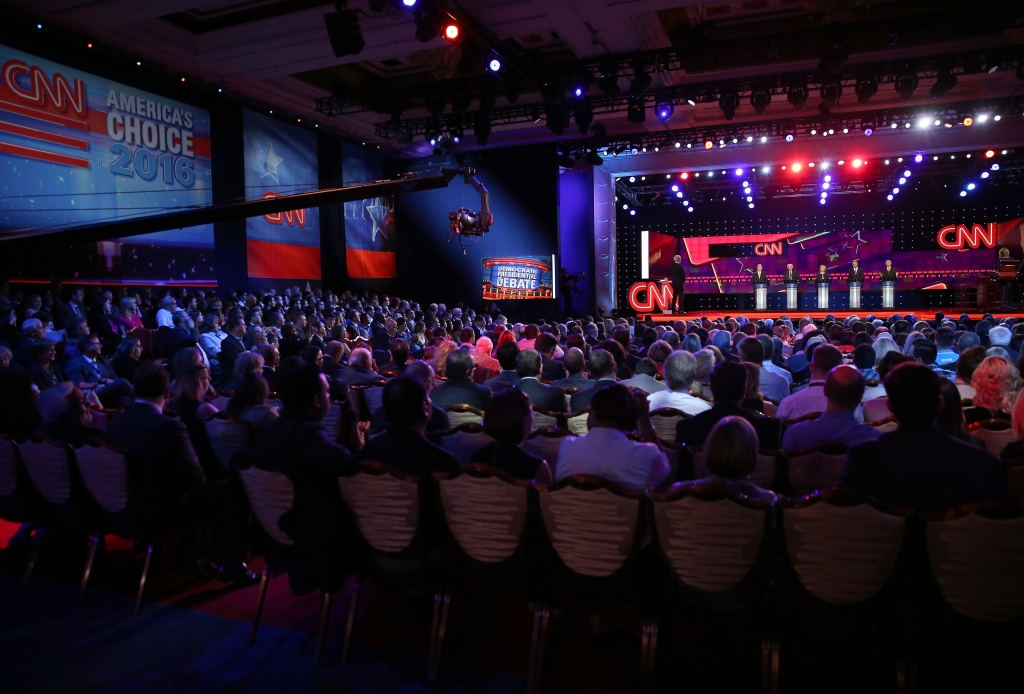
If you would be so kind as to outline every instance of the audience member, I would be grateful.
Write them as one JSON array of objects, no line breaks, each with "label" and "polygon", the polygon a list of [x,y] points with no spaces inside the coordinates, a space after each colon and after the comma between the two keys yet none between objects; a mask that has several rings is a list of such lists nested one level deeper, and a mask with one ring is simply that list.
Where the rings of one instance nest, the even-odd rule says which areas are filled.
[{"label": "audience member", "polygon": [[621,382],[622,384],[632,388],[636,388],[650,394],[666,390],[666,385],[656,378],[659,374],[657,365],[651,360],[646,357],[637,362],[634,376]]},{"label": "audience member", "polygon": [[[422,383],[429,393],[434,387],[434,376],[432,368],[429,364],[423,361],[413,361],[403,373],[403,377],[413,378]],[[432,403],[431,414],[425,430],[426,435],[430,436],[448,431],[452,428],[446,411]],[[380,432],[389,425],[386,408],[380,406],[372,414],[370,428],[371,432]]]},{"label": "audience member", "polygon": [[761,372],[759,376],[760,384],[760,393],[766,398],[778,403],[788,396],[790,391],[790,384],[785,378],[766,369],[763,365],[765,361],[765,351],[763,343],[755,337],[746,337],[739,342],[738,351],[742,362],[752,364]]},{"label": "audience member", "polygon": [[967,425],[990,419],[1001,419],[1010,421],[1012,406],[1017,393],[1020,389],[1020,378],[1016,367],[1003,357],[991,356],[985,358],[972,375],[971,385],[975,391],[973,406],[965,409],[964,413]]},{"label": "audience member", "polygon": [[41,420],[36,433],[48,439],[61,444],[79,448],[85,445],[98,445],[103,439],[103,431],[90,425],[93,421],[91,410],[81,389],[69,382],[62,382],[41,393],[36,403]]},{"label": "audience member", "polygon": [[[944,433],[951,437],[983,448],[987,448],[982,440],[970,434],[966,424],[961,396],[955,384],[945,378],[940,378],[940,394],[942,398],[942,404],[937,419],[937,426]],[[991,451],[996,454],[999,452]]]},{"label": "audience member", "polygon": [[230,397],[225,410],[227,414],[251,425],[254,431],[258,433],[278,417],[278,412],[273,408],[265,404],[269,394],[269,388],[265,379],[259,374],[250,372],[243,374]]},{"label": "audience member", "polygon": [[118,378],[123,378],[131,384],[134,380],[135,374],[139,366],[142,353],[142,348],[138,339],[131,337],[126,337],[118,345],[111,363],[114,372]]},{"label": "audience member", "polygon": [[684,350],[678,350],[671,353],[664,363],[664,378],[667,389],[659,392],[651,393],[648,398],[649,407],[651,411],[666,408],[673,408],[690,415],[697,414],[711,409],[711,404],[691,394],[691,388],[697,368],[698,360],[693,354]]},{"label": "audience member", "polygon": [[[829,371],[843,363],[842,354],[836,347],[828,344],[819,344],[813,351],[810,383],[807,388],[788,396],[781,402],[778,412],[779,419],[787,422],[801,418],[810,414],[820,414],[827,409],[828,404],[823,388]],[[857,422],[863,422],[863,415],[859,404],[853,413]]]},{"label": "audience member", "polygon": [[746,419],[736,416],[726,416],[715,424],[708,436],[704,449],[706,464],[711,475],[687,484],[692,485],[711,484],[759,501],[773,502],[777,495],[744,480],[756,469],[759,449],[759,438],[753,426]]},{"label": "audience member", "polygon": [[494,442],[474,452],[470,458],[470,462],[491,465],[519,479],[535,480],[539,484],[546,484],[552,480],[550,468],[544,460],[529,454],[523,450],[522,443],[532,430],[534,417],[530,399],[525,392],[517,388],[511,388],[498,392],[492,396],[484,417],[484,429]]},{"label": "audience member", "polygon": [[471,353],[463,350],[455,350],[448,354],[446,364],[447,380],[430,391],[430,400],[438,407],[445,408],[455,405],[468,405],[482,411],[487,409],[491,393],[490,389],[482,385],[478,385],[473,382],[472,377],[475,366]]},{"label": "audience member", "polygon": [[366,385],[380,382],[384,379],[373,370],[371,352],[364,348],[357,348],[352,350],[347,367],[338,371],[334,378],[349,385]]},{"label": "audience member", "polygon": [[132,385],[126,380],[118,376],[112,366],[102,355],[102,348],[99,336],[90,335],[80,339],[78,343],[79,355],[69,360],[65,368],[65,373],[68,380],[84,390],[93,390],[105,408],[116,408],[132,397]]},{"label": "audience member", "polygon": [[565,389],[556,386],[543,384],[540,380],[542,366],[541,355],[534,349],[525,349],[516,356],[516,371],[519,381],[516,387],[529,395],[532,405],[537,408],[545,411],[560,413],[566,411]]},{"label": "audience member", "polygon": [[994,454],[998,454],[1003,460],[1018,461],[1024,460],[1024,398],[1019,393],[1015,400],[1012,415],[1012,432],[1016,440],[1006,445],[1001,452],[991,451]]},{"label": "audience member", "polygon": [[28,355],[31,360],[30,365],[27,371],[32,380],[33,385],[41,392],[64,381],[63,373],[56,361],[56,348],[52,341],[45,339],[41,339],[30,342]]},{"label": "audience member", "polygon": [[594,387],[582,390],[570,396],[570,412],[580,412],[590,406],[592,397],[598,387],[617,383],[615,376],[616,363],[611,353],[602,349],[593,349],[589,365],[590,375],[594,382]]},{"label": "audience member", "polygon": [[[495,355],[502,371],[496,376],[484,382],[484,385],[490,389],[492,393],[517,385],[520,380],[515,367],[520,350],[514,341],[506,341],[499,345]],[[509,334],[507,330],[502,335]]]},{"label": "audience member", "polygon": [[553,382],[552,385],[568,390],[572,388],[579,390],[585,390],[593,387],[595,382],[589,379],[583,374],[586,366],[586,360],[583,351],[577,347],[569,347],[566,351],[563,361],[567,371],[567,377]]},{"label": "audience member", "polygon": [[820,443],[841,443],[850,447],[879,438],[879,429],[857,422],[855,412],[860,403],[865,387],[865,380],[859,370],[851,366],[842,365],[834,368],[827,375],[823,389],[827,404],[826,410],[816,419],[797,423],[789,427],[783,438],[783,448],[788,454],[805,451]]},{"label": "audience member", "polygon": [[713,405],[710,409],[678,422],[676,442],[692,446],[702,446],[710,432],[716,423],[727,416],[738,416],[747,419],[753,426],[758,435],[760,448],[769,449],[778,449],[780,442],[780,424],[779,420],[742,409],[740,405],[746,391],[747,369],[741,364],[729,361],[724,361],[712,370],[710,385],[714,400]]}]

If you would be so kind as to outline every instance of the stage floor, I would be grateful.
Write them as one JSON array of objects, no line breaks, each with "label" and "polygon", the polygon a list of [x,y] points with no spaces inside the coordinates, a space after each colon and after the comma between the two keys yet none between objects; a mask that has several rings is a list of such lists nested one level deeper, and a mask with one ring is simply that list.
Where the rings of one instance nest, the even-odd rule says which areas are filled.
[{"label": "stage floor", "polygon": [[[649,314],[655,323],[673,322],[679,320],[690,320],[696,318],[706,318],[714,320],[728,316],[735,317],[741,315],[749,319],[768,318],[775,319],[784,315],[795,321],[808,316],[816,320],[832,315],[837,319],[844,319],[854,314],[863,319],[868,315],[884,318],[897,313],[901,315],[913,314],[920,320],[933,320],[936,312],[941,311],[948,317],[955,319],[965,312],[961,309],[946,309],[899,307],[895,309],[869,309],[857,311],[843,310],[828,311],[782,310],[769,310],[765,311],[743,310],[693,311],[684,314],[655,313],[647,314],[638,314],[637,320],[642,322]],[[1008,311],[991,311],[993,315],[1001,319],[1013,317],[1019,320],[1024,319],[1024,310],[1016,309]],[[984,312],[972,310],[966,311],[971,321],[978,321],[984,316]]]}]

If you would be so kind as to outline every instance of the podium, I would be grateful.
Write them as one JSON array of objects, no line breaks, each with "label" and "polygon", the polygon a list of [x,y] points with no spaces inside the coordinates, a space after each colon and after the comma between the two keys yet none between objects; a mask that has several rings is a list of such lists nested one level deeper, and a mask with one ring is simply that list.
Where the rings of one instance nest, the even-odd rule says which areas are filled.
[{"label": "podium", "polygon": [[755,304],[755,311],[763,311],[767,310],[767,296],[768,284],[754,284]]},{"label": "podium", "polygon": [[859,281],[849,282],[849,309],[861,309],[861,292],[863,283]]},{"label": "podium", "polygon": [[785,284],[786,302],[787,310],[795,310],[799,308],[798,303],[798,282],[788,282]]},{"label": "podium", "polygon": [[894,300],[896,280],[881,280],[882,290],[882,308],[886,308],[889,309],[894,308]]},{"label": "podium", "polygon": [[817,289],[818,309],[819,310],[829,309],[829,292],[830,282],[817,282],[816,285]]}]

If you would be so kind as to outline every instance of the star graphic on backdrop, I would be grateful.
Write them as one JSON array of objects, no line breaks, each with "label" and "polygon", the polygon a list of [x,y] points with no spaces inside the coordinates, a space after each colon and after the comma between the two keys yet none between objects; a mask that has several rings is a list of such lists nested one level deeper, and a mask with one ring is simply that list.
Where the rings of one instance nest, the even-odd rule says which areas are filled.
[{"label": "star graphic on backdrop", "polygon": [[948,262],[948,253],[944,253],[937,255],[936,258],[944,262]]},{"label": "star graphic on backdrop", "polygon": [[740,272],[746,271],[752,274],[753,270],[744,267],[744,259],[740,258],[736,258],[736,259],[740,266]]},{"label": "star graphic on backdrop", "polygon": [[839,253],[834,249],[829,248],[827,255],[830,262],[835,261],[839,257]]},{"label": "star graphic on backdrop", "polygon": [[257,155],[263,164],[264,171],[260,177],[273,176],[275,183],[279,183],[278,174],[278,167],[284,159],[274,153],[272,142],[270,142],[264,158],[257,150]]},{"label": "star graphic on backdrop", "polygon": [[855,243],[853,249],[854,255],[859,255],[859,246],[869,243],[861,238],[861,231],[857,231],[856,233],[849,237],[848,242],[851,240]]},{"label": "star graphic on backdrop", "polygon": [[384,221],[390,212],[390,208],[382,204],[381,198],[374,198],[372,205],[366,206],[366,210],[370,215],[373,222],[372,239],[374,241],[378,231],[386,239],[385,226]]}]

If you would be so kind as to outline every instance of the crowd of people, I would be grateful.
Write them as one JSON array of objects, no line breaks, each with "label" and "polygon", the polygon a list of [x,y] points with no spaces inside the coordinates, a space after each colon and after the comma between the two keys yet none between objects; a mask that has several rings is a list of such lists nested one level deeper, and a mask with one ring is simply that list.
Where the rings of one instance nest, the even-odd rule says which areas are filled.
[{"label": "crowd of people", "polygon": [[[458,405],[479,411],[490,441],[469,459],[541,484],[579,474],[599,475],[632,491],[662,489],[673,483],[716,484],[757,499],[776,495],[747,481],[761,449],[798,453],[827,442],[850,447],[842,484],[893,505],[932,510],[1007,497],[1003,462],[1024,456],[1024,398],[1019,397],[1024,326],[1013,319],[894,316],[815,320],[706,318],[663,324],[618,317],[511,323],[494,305],[485,310],[331,291],[231,292],[95,288],[89,293],[54,282],[42,295],[0,287],[0,432],[19,441],[37,435],[74,447],[101,440],[123,451],[138,469],[136,493],[148,523],[187,534],[201,521],[224,523],[222,578],[245,583],[255,579],[245,566],[244,525],[250,513],[236,476],[218,460],[205,423],[221,410],[252,427],[256,443],[237,462],[286,473],[295,483],[297,503],[283,530],[320,548],[331,544],[325,534],[346,524],[336,478],[355,474],[366,461],[381,461],[414,474],[457,470],[459,463],[437,438],[452,427],[447,408]],[[681,412],[674,443],[703,451],[710,476],[695,481],[671,463],[649,414],[665,408]],[[587,434],[563,437],[555,464],[523,449],[537,417],[566,417],[586,412]],[[1009,421],[1016,440],[1003,450],[988,450],[968,426],[993,419]],[[333,575],[346,558],[340,549],[309,558],[313,576]],[[378,398],[356,399],[353,388],[380,385]],[[341,411],[330,432],[321,424],[333,406]],[[111,412],[105,430],[93,424],[97,411]],[[877,422],[890,416],[897,426],[884,434]],[[24,542],[32,528],[26,524],[12,542]]]}]

